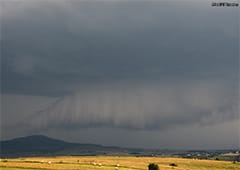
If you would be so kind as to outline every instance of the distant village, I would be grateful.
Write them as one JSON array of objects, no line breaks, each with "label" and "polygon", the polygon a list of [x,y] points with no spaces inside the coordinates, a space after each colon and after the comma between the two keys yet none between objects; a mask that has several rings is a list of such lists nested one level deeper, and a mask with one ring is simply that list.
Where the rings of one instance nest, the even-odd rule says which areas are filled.
[{"label": "distant village", "polygon": [[[218,160],[231,161],[236,162],[240,162],[240,152],[237,150],[205,150],[187,151],[171,151],[165,150],[167,151],[158,151],[154,153],[153,152],[150,156],[156,157],[160,156],[161,157],[179,157],[184,158],[201,159]],[[150,155],[146,153],[148,152],[145,152],[145,156],[149,156]],[[139,153],[139,156],[142,156],[144,153]]]}]

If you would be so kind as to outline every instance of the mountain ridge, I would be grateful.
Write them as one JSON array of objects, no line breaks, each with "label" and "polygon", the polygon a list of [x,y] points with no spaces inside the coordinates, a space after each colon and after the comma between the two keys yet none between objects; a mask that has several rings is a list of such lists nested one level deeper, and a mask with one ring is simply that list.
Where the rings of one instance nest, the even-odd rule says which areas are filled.
[{"label": "mountain ridge", "polygon": [[52,156],[57,155],[102,155],[119,153],[124,154],[124,150],[127,150],[125,149],[120,147],[114,146],[104,146],[99,144],[77,143],[67,142],[63,140],[56,139],[43,135],[32,135],[30,136],[26,136],[12,139],[8,140],[0,141],[1,150],[0,155],[0,157],[7,157],[30,156],[43,156],[48,155]]},{"label": "mountain ridge", "polygon": [[[220,155],[219,159],[223,157],[222,155],[228,153],[233,153],[240,152],[237,150],[179,150],[157,149],[150,149],[132,148],[128,148],[113,146],[106,146],[97,144],[79,143],[65,142],[67,141],[52,138],[47,136],[41,135],[33,135],[29,136],[25,136],[8,140],[0,141],[0,158],[28,157],[51,156],[95,156],[100,155],[123,156],[125,155],[130,156],[161,156],[190,158],[207,159],[214,159],[215,157]],[[231,160],[235,160],[235,157],[230,159]],[[236,160],[239,160],[239,157],[236,157]]]}]

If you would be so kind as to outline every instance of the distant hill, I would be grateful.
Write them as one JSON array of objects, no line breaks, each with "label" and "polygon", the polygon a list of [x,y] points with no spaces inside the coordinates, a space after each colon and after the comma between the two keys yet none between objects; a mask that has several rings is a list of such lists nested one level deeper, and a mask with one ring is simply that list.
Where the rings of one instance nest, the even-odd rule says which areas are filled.
[{"label": "distant hill", "polygon": [[1,142],[1,155],[24,154],[42,154],[51,152],[56,152],[63,149],[67,148],[71,148],[76,146],[76,144],[66,142],[59,140],[54,139],[41,135],[34,135],[32,136],[22,137],[10,140],[4,141]]},{"label": "distant hill", "polygon": [[8,157],[29,156],[36,156],[57,155],[96,155],[120,153],[123,154],[125,152],[123,148],[115,147],[109,147],[100,145],[90,144],[84,144],[72,143],[47,137],[48,136],[38,135],[32,135],[34,136],[30,136],[17,138],[10,140],[2,141],[0,142],[1,148],[0,156],[3,157]]}]

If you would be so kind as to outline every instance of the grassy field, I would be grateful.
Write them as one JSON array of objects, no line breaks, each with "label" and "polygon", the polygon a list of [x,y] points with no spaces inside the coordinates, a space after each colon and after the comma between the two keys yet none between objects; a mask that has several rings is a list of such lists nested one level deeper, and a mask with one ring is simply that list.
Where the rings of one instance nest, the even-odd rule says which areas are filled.
[{"label": "grassy field", "polygon": [[[90,156],[92,157],[76,156],[73,157],[69,156],[66,157],[38,157],[28,158],[6,159],[1,159],[0,166],[0,170],[43,170],[41,169],[50,170],[115,170],[115,166],[116,168],[118,164],[118,170],[147,170],[148,164],[153,162],[158,164],[161,170],[222,170],[240,170],[240,164],[231,162],[210,160],[183,159],[181,158],[170,158],[148,157],[134,157],[102,156]],[[170,166],[171,163],[174,163],[178,166]]]}]

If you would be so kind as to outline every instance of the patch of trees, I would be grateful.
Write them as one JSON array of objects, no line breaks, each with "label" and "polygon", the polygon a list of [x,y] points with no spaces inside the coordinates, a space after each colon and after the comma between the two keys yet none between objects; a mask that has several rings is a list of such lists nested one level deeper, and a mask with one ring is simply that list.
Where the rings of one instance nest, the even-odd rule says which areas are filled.
[{"label": "patch of trees", "polygon": [[148,166],[148,170],[160,170],[158,165],[154,163],[150,163]]}]

